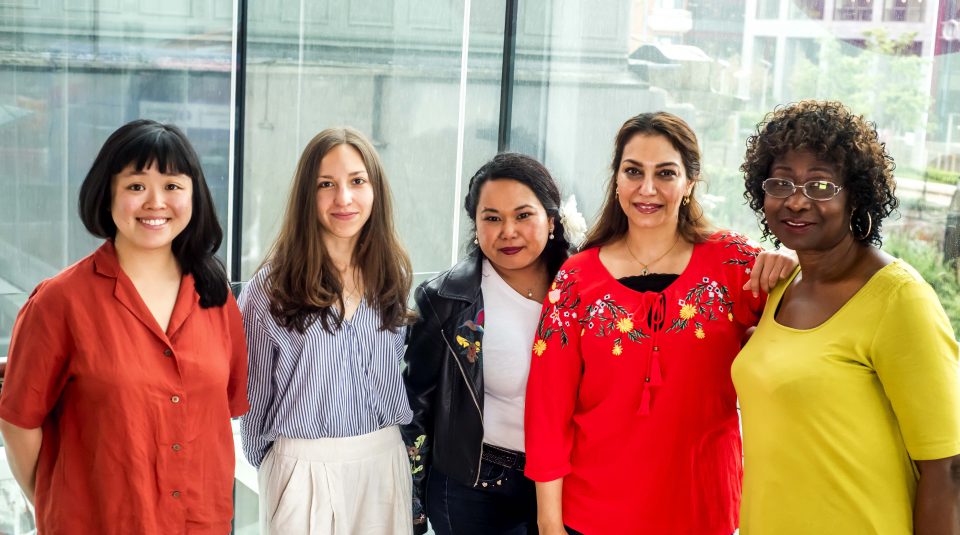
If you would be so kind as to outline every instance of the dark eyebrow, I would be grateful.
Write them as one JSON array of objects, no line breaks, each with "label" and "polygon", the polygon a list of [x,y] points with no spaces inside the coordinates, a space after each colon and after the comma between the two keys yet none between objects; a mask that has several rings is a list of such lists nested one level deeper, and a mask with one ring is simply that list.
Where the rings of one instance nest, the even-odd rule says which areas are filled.
[{"label": "dark eyebrow", "polygon": [[[833,176],[836,170],[826,166],[813,166],[807,171],[817,171],[824,172]],[[771,167],[771,171],[779,169],[791,171],[793,170],[790,167],[784,164],[776,164]]]},{"label": "dark eyebrow", "polygon": [[[524,204],[514,208],[514,212],[520,211],[524,209],[536,209],[533,205],[528,204]],[[486,212],[499,213],[499,211],[493,208],[484,207],[479,212]]]},{"label": "dark eyebrow", "polygon": [[[680,165],[675,162],[663,162],[655,164],[655,168],[659,168],[663,167],[672,166],[679,167]],[[642,166],[642,164],[632,159],[625,159],[621,161],[621,165],[624,163],[629,163],[633,165]]]},{"label": "dark eyebrow", "polygon": [[[360,170],[358,171],[354,171],[349,173],[348,176],[364,175],[367,174],[367,170]],[[328,175],[318,175],[317,179],[318,178],[322,178],[331,179],[335,177]]]}]

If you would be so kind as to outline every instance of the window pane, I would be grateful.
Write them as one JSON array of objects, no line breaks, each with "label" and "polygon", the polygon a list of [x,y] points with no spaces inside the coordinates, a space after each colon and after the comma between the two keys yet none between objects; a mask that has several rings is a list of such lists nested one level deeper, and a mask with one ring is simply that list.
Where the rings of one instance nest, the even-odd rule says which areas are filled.
[{"label": "window pane", "polygon": [[[249,27],[244,173],[243,274],[248,278],[260,264],[278,230],[294,169],[305,144],[325,127],[354,126],[371,139],[382,157],[394,196],[398,228],[411,255],[416,273],[427,274],[447,269],[470,227],[461,210],[463,191],[457,185],[458,131],[463,129],[462,182],[496,152],[504,1],[475,3],[466,33],[462,4],[445,0],[373,2],[300,2],[286,0],[277,7],[254,2]],[[469,50],[464,121],[459,122],[461,59],[464,37],[468,38]]]},{"label": "window pane", "polygon": [[[393,192],[396,224],[413,262],[417,282],[450,267],[455,257],[462,254],[472,227],[462,208],[467,182],[477,168],[496,153],[498,126],[505,1],[474,2],[466,32],[462,2],[409,0],[354,2],[303,2],[285,0],[278,4],[252,3],[249,27],[244,165],[242,271],[245,278],[252,276],[278,233],[297,160],[308,141],[325,127],[353,126],[372,140],[381,157]],[[249,509],[256,499],[247,494],[242,512],[238,501],[238,529],[254,529],[257,515]],[[465,44],[469,46],[465,86],[461,84],[461,58]],[[463,136],[462,152],[458,147],[458,134]]]},{"label": "window pane", "polygon": [[[900,212],[884,222],[885,248],[915,265],[937,290],[956,328],[960,323],[960,289],[951,259],[960,253],[960,196],[954,194],[960,167],[960,66],[956,59],[960,44],[960,7],[956,0],[940,6],[935,2],[847,0],[829,3],[803,0],[763,0],[736,8],[734,4],[691,1],[679,5],[627,0],[602,4],[584,1],[539,0],[521,3],[514,131],[517,148],[540,157],[562,182],[566,194],[576,193],[589,221],[596,214],[608,178],[614,138],[623,121],[637,113],[664,110],[680,115],[693,126],[701,141],[706,188],[701,193],[710,218],[720,226],[760,236],[755,217],[744,204],[741,165],[745,141],[759,120],[774,107],[807,98],[840,100],[876,123],[881,137],[895,160]],[[882,15],[911,25],[880,28],[876,22]]]},{"label": "window pane", "polygon": [[824,13],[824,0],[796,0],[790,3],[789,10],[789,18],[794,19],[823,19]]},{"label": "window pane", "polygon": [[202,3],[179,1],[136,3],[133,11],[115,0],[97,2],[67,2],[65,7],[46,2],[0,3],[0,18],[8,32],[0,32],[0,181],[4,195],[0,196],[0,356],[6,355],[12,324],[18,309],[38,282],[95,250],[99,240],[89,235],[79,220],[76,206],[79,186],[104,140],[117,127],[136,118],[149,118],[180,125],[197,148],[222,222],[226,227],[230,122],[232,7],[230,0]]},{"label": "window pane", "polygon": [[886,0],[884,10],[884,21],[909,22],[922,22],[926,8],[922,0]]},{"label": "window pane", "polygon": [[873,4],[872,0],[843,0],[836,3],[835,11],[834,15],[835,19],[845,21],[870,21],[873,17]]}]

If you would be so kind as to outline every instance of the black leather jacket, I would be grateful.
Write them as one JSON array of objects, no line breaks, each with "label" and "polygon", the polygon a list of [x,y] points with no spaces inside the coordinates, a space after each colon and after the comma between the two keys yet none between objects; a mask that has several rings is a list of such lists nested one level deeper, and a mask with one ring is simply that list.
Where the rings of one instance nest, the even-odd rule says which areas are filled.
[{"label": "black leather jacket", "polygon": [[481,261],[478,255],[472,255],[449,270],[422,284],[414,291],[419,317],[412,329],[405,356],[404,380],[413,414],[413,422],[401,428],[410,456],[413,475],[413,507],[415,534],[426,532],[425,511],[426,483],[429,470],[434,466],[450,477],[466,485],[477,485],[483,435],[483,377],[481,363],[483,324],[483,301],[480,288],[481,274]]}]

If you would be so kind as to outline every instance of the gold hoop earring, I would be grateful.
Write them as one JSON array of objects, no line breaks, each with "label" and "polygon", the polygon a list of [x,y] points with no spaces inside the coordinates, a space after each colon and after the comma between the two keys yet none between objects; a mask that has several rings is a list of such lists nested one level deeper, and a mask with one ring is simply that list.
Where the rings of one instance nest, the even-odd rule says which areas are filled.
[{"label": "gold hoop earring", "polygon": [[681,203],[684,207],[685,206],[689,205],[690,201],[690,196],[688,195],[689,196],[684,196]]},{"label": "gold hoop earring", "polygon": [[857,241],[864,241],[869,237],[872,230],[872,218],[869,212],[865,212],[868,220],[868,225],[865,233],[861,236],[857,236],[855,231],[853,227],[853,221],[856,215],[854,210],[851,214],[849,225],[850,230],[853,235]]}]

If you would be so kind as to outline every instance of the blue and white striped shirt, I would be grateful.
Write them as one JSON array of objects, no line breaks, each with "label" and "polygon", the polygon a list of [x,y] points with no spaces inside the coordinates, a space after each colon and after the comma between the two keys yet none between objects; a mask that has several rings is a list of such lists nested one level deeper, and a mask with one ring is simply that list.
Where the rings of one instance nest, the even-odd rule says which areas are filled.
[{"label": "blue and white striped shirt", "polygon": [[245,457],[258,468],[276,437],[307,439],[355,436],[373,432],[389,426],[409,423],[412,416],[401,375],[401,365],[404,347],[404,328],[394,332],[380,329],[380,315],[363,301],[352,318],[331,334],[323,329],[318,319],[302,334],[279,326],[269,312],[269,301],[265,288],[269,265],[260,270],[243,290],[238,301],[244,319],[249,357],[248,392],[251,410],[241,418],[241,435]]}]

